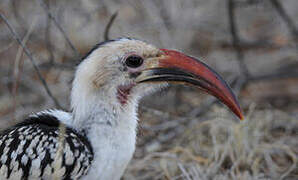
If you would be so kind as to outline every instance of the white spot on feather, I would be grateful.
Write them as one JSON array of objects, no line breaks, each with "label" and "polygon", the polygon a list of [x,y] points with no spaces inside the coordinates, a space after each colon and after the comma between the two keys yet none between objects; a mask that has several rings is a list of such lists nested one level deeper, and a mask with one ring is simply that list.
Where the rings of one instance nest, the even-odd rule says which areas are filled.
[{"label": "white spot on feather", "polygon": [[1,157],[1,160],[2,164],[5,164],[7,160],[7,157],[6,153],[3,153]]},{"label": "white spot on feather", "polygon": [[22,164],[26,165],[28,161],[28,156],[24,154],[21,159]]},{"label": "white spot on feather", "polygon": [[1,177],[7,177],[7,173],[8,169],[6,165],[4,164],[3,164],[0,170]]}]

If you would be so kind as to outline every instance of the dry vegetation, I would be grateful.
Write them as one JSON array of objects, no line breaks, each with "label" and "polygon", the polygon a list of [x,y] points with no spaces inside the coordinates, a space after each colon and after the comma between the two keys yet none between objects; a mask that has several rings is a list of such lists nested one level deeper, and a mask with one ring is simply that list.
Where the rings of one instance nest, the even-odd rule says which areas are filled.
[{"label": "dry vegetation", "polygon": [[[61,107],[68,110],[70,87],[75,66],[83,55],[95,44],[108,38],[129,36],[145,40],[160,47],[178,49],[202,58],[228,80],[238,95],[246,115],[245,121],[240,122],[229,112],[212,98],[200,93],[196,89],[174,86],[163,92],[144,99],[140,106],[140,123],[138,145],[134,158],[124,175],[124,179],[219,179],[242,179],[246,180],[265,179],[298,179],[298,57],[297,53],[298,47],[298,0],[191,0],[187,1],[169,0],[160,1],[154,0],[143,1],[131,0],[122,1],[112,0],[90,0],[86,1],[48,0],[25,1],[13,0],[0,0],[0,127],[5,128],[18,121],[30,113],[49,108]],[[19,36],[20,42],[16,41],[15,35]],[[24,45],[26,49],[21,48],[20,44]],[[8,29],[8,22],[12,29]]]},{"label": "dry vegetation", "polygon": [[297,131],[298,125],[297,120],[283,112],[275,110],[257,110],[252,107],[245,122],[238,122],[232,121],[230,116],[221,108],[217,108],[217,117],[209,119],[203,122],[199,122],[185,129],[165,151],[161,144],[160,151],[154,153],[148,146],[147,149],[151,152],[145,153],[144,158],[136,159],[131,164],[126,175],[127,179],[131,179],[133,177],[137,179],[160,179],[164,178],[169,179],[199,179],[203,180],[212,179],[242,179],[246,180],[255,179],[297,179],[298,172],[297,165],[297,156],[298,138]]}]

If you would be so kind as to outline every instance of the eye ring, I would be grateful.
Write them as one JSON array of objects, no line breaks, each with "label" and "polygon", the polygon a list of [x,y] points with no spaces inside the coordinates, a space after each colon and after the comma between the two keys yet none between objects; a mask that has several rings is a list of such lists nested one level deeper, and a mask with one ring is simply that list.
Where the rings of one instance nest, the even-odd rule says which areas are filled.
[{"label": "eye ring", "polygon": [[131,55],[127,57],[126,57],[125,61],[125,65],[130,68],[136,68],[140,67],[143,63],[143,58],[140,56],[134,54],[132,55]]}]

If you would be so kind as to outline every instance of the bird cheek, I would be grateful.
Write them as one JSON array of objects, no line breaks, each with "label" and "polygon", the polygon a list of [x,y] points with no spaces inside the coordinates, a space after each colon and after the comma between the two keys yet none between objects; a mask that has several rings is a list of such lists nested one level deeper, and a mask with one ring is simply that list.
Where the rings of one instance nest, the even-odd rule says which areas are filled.
[{"label": "bird cheek", "polygon": [[110,78],[112,77],[112,73],[109,72],[111,71],[98,71],[93,78],[92,82],[95,88],[98,89],[102,87],[108,82],[109,82]]},{"label": "bird cheek", "polygon": [[102,88],[100,87],[104,86],[105,82],[103,80],[99,80],[98,82],[98,80],[94,80],[93,83],[94,88],[97,89]]}]

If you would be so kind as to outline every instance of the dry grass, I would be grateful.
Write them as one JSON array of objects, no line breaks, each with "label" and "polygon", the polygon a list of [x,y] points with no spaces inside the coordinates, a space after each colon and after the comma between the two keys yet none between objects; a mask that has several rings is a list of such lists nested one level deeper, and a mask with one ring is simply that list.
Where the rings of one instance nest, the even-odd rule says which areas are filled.
[{"label": "dry grass", "polygon": [[182,136],[176,139],[171,148],[165,151],[148,153],[144,158],[136,159],[132,162],[125,175],[126,179],[185,179],[190,180],[197,179],[201,180],[214,179],[222,180],[227,179],[241,179],[245,180],[266,179],[298,179],[297,161],[298,155],[298,120],[283,112],[276,110],[256,110],[252,107],[245,121],[239,123],[232,120],[230,116],[223,109],[218,109],[221,117],[208,120],[203,122],[199,122],[184,132]]}]

